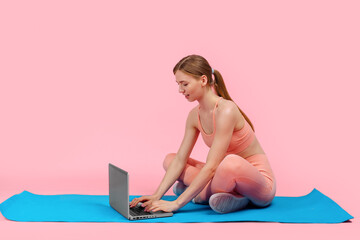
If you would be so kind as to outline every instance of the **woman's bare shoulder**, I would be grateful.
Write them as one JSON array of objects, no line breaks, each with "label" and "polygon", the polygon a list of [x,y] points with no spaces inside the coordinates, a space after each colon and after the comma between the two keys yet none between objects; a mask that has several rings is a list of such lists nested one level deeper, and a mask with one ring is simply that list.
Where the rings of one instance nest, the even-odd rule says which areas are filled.
[{"label": "woman's bare shoulder", "polygon": [[234,102],[230,100],[223,99],[219,102],[218,107],[218,111],[217,118],[225,118],[230,117],[234,119],[235,121],[240,123],[240,125],[242,125],[243,119],[241,112],[240,112],[238,107]]},{"label": "woman's bare shoulder", "polygon": [[239,111],[237,106],[233,101],[225,99],[223,99],[219,102],[218,107],[218,112],[230,114],[235,114]]},{"label": "woman's bare shoulder", "polygon": [[197,105],[189,111],[188,118],[191,122],[193,126],[193,127],[197,128],[197,124],[198,112],[198,105]]}]

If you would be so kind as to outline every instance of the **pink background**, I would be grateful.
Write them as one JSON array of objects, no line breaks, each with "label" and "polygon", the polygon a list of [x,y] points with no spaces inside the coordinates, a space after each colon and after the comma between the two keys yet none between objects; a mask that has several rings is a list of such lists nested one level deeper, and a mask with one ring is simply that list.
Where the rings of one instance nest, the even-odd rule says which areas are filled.
[{"label": "pink background", "polygon": [[[167,232],[159,239],[171,236],[182,239],[176,232],[184,230],[195,237],[218,238],[225,233],[236,236],[299,238],[319,236],[335,239],[358,234],[359,196],[359,138],[360,134],[359,93],[360,67],[359,1],[177,1],[148,1],[1,1],[0,6],[0,194],[0,202],[15,194],[25,190],[38,194],[108,194],[108,162],[130,171],[130,194],[150,194],[156,189],[164,174],[162,163],[166,153],[177,152],[183,137],[187,114],[197,103],[189,103],[179,92],[172,69],[181,58],[190,54],[202,55],[222,74],[231,97],[247,115],[255,126],[256,134],[269,159],[277,180],[277,196],[302,196],[316,188],[334,200],[354,217],[351,223],[333,224],[230,223],[224,224],[148,224],[84,223],[23,223],[8,221],[0,214],[0,237],[8,239],[33,238],[39,239],[88,238],[109,237],[141,227],[140,237]],[[205,162],[208,149],[200,136],[191,156]]]}]

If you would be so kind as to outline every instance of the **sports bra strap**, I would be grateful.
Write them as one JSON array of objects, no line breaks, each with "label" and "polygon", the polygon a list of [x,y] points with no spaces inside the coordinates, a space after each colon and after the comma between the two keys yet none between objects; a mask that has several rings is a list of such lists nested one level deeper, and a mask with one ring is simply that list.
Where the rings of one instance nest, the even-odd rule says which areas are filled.
[{"label": "sports bra strap", "polygon": [[213,130],[214,128],[213,132],[215,132],[216,128],[215,119],[215,110],[218,105],[218,102],[221,101],[219,100],[223,98],[221,96],[217,101],[213,110]]}]

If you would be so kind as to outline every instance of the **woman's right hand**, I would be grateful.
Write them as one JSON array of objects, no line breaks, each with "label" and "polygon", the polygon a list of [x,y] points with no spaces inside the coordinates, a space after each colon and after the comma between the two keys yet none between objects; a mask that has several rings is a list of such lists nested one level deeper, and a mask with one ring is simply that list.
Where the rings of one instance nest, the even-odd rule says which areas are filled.
[{"label": "woman's right hand", "polygon": [[142,206],[145,207],[150,204],[154,201],[159,200],[160,198],[154,195],[150,195],[152,196],[142,196],[138,198],[134,198],[130,203],[130,208],[134,207],[140,202],[144,202]]}]

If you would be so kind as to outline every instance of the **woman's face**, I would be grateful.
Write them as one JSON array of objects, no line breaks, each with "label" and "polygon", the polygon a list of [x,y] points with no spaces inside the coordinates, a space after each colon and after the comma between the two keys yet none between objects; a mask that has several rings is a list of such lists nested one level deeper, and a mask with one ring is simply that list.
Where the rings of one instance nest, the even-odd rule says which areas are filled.
[{"label": "woman's face", "polygon": [[175,74],[177,84],[179,85],[179,93],[183,94],[188,101],[193,101],[197,99],[202,93],[201,86],[202,88],[202,82],[204,81],[198,80],[197,80],[191,76],[186,74],[182,71],[178,70]]}]

